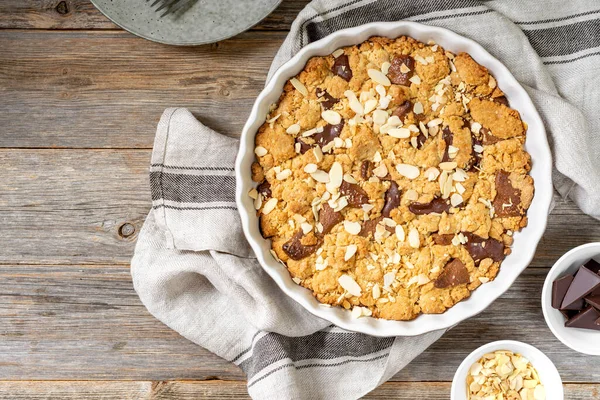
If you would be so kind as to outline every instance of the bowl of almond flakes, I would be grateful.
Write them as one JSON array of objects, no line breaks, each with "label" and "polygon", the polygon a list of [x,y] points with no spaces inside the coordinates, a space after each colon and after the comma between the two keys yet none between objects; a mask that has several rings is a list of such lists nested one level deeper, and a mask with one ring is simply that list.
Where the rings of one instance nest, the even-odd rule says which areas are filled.
[{"label": "bowl of almond flakes", "polygon": [[504,340],[490,343],[475,350],[461,363],[454,377],[451,390],[451,400],[562,400],[564,397],[561,377],[551,360],[543,353],[533,346],[517,341]]}]

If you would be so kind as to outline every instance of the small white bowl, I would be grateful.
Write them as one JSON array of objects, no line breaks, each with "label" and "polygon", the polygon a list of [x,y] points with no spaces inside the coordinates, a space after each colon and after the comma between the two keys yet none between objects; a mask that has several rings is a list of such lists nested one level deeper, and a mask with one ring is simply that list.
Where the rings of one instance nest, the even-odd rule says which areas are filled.
[{"label": "small white bowl", "polygon": [[[442,28],[405,21],[391,22],[376,22],[338,31],[301,49],[295,56],[279,68],[258,97],[241,135],[236,165],[236,200],[244,232],[261,265],[281,289],[285,293],[315,315],[345,329],[376,336],[413,336],[450,327],[485,310],[492,302],[506,291],[529,264],[533,257],[538,243],[545,230],[553,191],[551,176],[552,160],[543,123],[527,93],[505,66],[474,41]],[[525,147],[532,159],[531,175],[534,180],[535,195],[527,214],[528,226],[515,234],[511,254],[505,259],[495,280],[472,292],[471,297],[459,303],[444,313],[422,315],[411,321],[394,321],[368,317],[353,319],[350,312],[340,307],[325,307],[317,301],[310,291],[294,283],[287,269],[272,256],[270,242],[262,237],[252,199],[248,195],[249,190],[257,185],[251,179],[251,165],[255,159],[254,150],[254,141],[256,133],[265,120],[270,105],[279,99],[286,81],[300,72],[311,57],[328,55],[340,47],[359,44],[374,36],[396,38],[404,35],[410,36],[422,42],[434,41],[446,49],[455,52],[466,52],[491,72],[513,107],[520,112],[522,118],[528,125]]]},{"label": "small white bowl", "polygon": [[576,328],[568,328],[564,326],[565,322],[565,317],[557,310],[551,307],[552,295],[552,283],[557,279],[567,274],[574,274],[580,266],[592,258],[600,262],[600,243],[596,242],[587,244],[574,248],[562,256],[554,265],[548,274],[543,287],[542,296],[542,308],[545,320],[550,329],[556,337],[565,345],[578,352],[590,355],[600,356],[600,331],[595,331]]},{"label": "small white bowl", "polygon": [[564,395],[561,377],[552,361],[542,352],[538,349],[528,344],[522,342],[506,340],[489,343],[478,348],[466,357],[457,370],[453,379],[451,390],[451,400],[467,400],[467,389],[466,382],[471,366],[479,360],[484,355],[488,353],[500,350],[505,350],[520,354],[529,360],[538,373],[541,383],[544,385],[546,393],[546,400],[564,400]]}]

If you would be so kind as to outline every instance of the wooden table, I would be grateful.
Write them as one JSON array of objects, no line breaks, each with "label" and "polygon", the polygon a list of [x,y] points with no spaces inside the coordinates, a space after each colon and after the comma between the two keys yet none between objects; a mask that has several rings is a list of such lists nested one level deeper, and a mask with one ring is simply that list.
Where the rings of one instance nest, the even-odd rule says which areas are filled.
[{"label": "wooden table", "polygon": [[[186,106],[205,124],[231,136],[237,136],[265,79],[267,70],[294,17],[308,0],[287,0],[259,26],[233,39],[201,47],[173,47],[147,42],[117,28],[86,0],[4,0],[0,1],[0,307],[0,398],[103,399],[159,399],[246,398],[245,378],[240,369],[184,339],[153,318],[142,305],[132,287],[129,264],[137,234],[150,208],[148,168],[155,128],[164,107]],[[557,341],[544,322],[539,302],[543,279],[553,262],[571,247],[600,239],[600,223],[581,213],[573,203],[558,198],[546,231],[531,266],[507,293],[484,313],[459,325],[392,379],[367,397],[386,399],[448,399],[451,378],[462,359],[476,347],[497,339],[517,339],[536,345],[553,359],[566,383],[567,399],[600,399],[600,359],[578,355]]]}]

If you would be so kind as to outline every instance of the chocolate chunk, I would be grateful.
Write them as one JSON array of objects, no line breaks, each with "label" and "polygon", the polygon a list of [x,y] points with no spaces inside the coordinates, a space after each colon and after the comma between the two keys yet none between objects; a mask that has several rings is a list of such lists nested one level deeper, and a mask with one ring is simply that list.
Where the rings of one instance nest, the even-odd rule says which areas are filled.
[{"label": "chocolate chunk", "polygon": [[353,76],[352,71],[349,64],[349,60],[347,55],[343,54],[336,58],[332,68],[332,72],[345,80],[349,82]]},{"label": "chocolate chunk", "polygon": [[270,183],[266,180],[262,181],[257,187],[257,191],[265,198],[269,198],[273,195],[272,194],[270,187],[271,187]]},{"label": "chocolate chunk", "polygon": [[367,180],[371,177],[373,168],[373,164],[368,160],[364,160],[361,165],[361,177],[363,180]]},{"label": "chocolate chunk", "polygon": [[367,237],[369,234],[374,235],[374,233],[376,229],[377,224],[383,219],[383,216],[380,216],[380,217],[363,222],[363,224],[360,232],[359,233],[360,236]]},{"label": "chocolate chunk", "polygon": [[561,305],[566,293],[567,293],[568,289],[574,278],[572,275],[567,275],[554,281],[552,287],[552,308],[559,309]]},{"label": "chocolate chunk", "polygon": [[417,149],[421,149],[425,143],[427,139],[423,133],[421,131],[417,137]]},{"label": "chocolate chunk", "polygon": [[447,200],[437,197],[428,203],[411,203],[408,207],[410,211],[414,214],[419,215],[423,215],[427,214],[436,213],[440,214],[444,212],[448,213],[451,206]]},{"label": "chocolate chunk", "polygon": [[506,107],[510,107],[508,99],[504,96],[500,96],[492,99],[494,101],[501,104],[505,105]]},{"label": "chocolate chunk", "polygon": [[359,185],[350,183],[344,180],[343,180],[340,188],[340,192],[343,196],[347,196],[348,205],[352,207],[359,207],[364,204],[368,203],[369,199],[368,195]]},{"label": "chocolate chunk", "polygon": [[390,217],[391,211],[396,208],[400,205],[400,189],[395,181],[391,181],[390,188],[386,191],[385,196],[385,200],[384,205],[382,211],[382,215],[385,217]]},{"label": "chocolate chunk", "polygon": [[496,191],[496,195],[493,201],[494,211],[497,216],[502,217],[521,216],[519,204],[521,203],[520,193],[521,194],[520,190],[513,187],[509,178],[509,173],[503,170],[497,172],[495,180]]},{"label": "chocolate chunk", "polygon": [[296,139],[295,137],[295,143],[299,143],[300,145],[300,153],[303,154],[304,154],[311,149],[312,146],[303,141],[302,139],[297,137]]},{"label": "chocolate chunk", "polygon": [[589,306],[572,318],[565,322],[565,326],[568,327],[596,330],[600,331],[600,326],[596,322],[600,317],[600,312],[593,307]]},{"label": "chocolate chunk", "polygon": [[599,263],[593,259],[589,259],[591,260],[584,264],[586,268],[597,274],[600,274],[600,263]]},{"label": "chocolate chunk", "polygon": [[483,153],[479,153],[474,150],[475,146],[482,146],[482,141],[473,134],[471,134],[471,140],[473,148],[472,154],[470,159],[466,168],[469,171],[473,171],[479,169],[481,161],[483,158]]},{"label": "chocolate chunk", "polygon": [[319,222],[323,225],[323,229],[322,236],[330,232],[336,224],[340,223],[344,219],[341,213],[336,211],[326,203],[324,203],[322,208],[319,213]]},{"label": "chocolate chunk", "polygon": [[486,258],[490,258],[496,262],[500,262],[505,258],[504,249],[504,243],[492,238],[485,239],[470,232],[462,232],[467,239],[467,243],[464,245],[476,264],[477,263]]},{"label": "chocolate chunk", "polygon": [[433,240],[436,245],[442,245],[446,246],[451,244],[454,237],[454,235],[452,234],[443,234],[435,233],[431,235]]},{"label": "chocolate chunk", "polygon": [[582,300],[585,297],[600,287],[600,276],[584,266],[581,266],[578,271],[565,296],[561,305],[561,309],[565,309],[572,310],[580,308],[579,304]]},{"label": "chocolate chunk", "polygon": [[470,279],[469,273],[463,262],[458,259],[454,259],[446,264],[441,273],[435,281],[433,285],[437,288],[446,288],[469,283]]},{"label": "chocolate chunk", "polygon": [[[398,55],[393,58],[390,66],[388,72],[388,77],[392,83],[405,86],[410,86],[410,79],[413,75],[414,71],[414,60],[411,56],[407,55]],[[409,70],[406,74],[401,71],[403,63]]]},{"label": "chocolate chunk", "polygon": [[339,100],[340,99],[335,98],[328,93],[325,89],[317,89],[316,95],[321,101],[320,103],[324,110],[328,110],[332,108]]},{"label": "chocolate chunk", "polygon": [[342,122],[336,125],[327,124],[323,129],[323,131],[314,135],[315,141],[322,147],[323,147],[330,142],[335,138],[340,136],[341,133],[344,126],[344,119]]},{"label": "chocolate chunk", "polygon": [[319,239],[316,244],[307,246],[302,244],[301,241],[304,235],[301,229],[287,242],[282,246],[283,251],[292,259],[297,261],[307,257],[316,252],[321,245],[322,241]]},{"label": "chocolate chunk", "polygon": [[394,110],[392,114],[393,116],[397,116],[403,122],[405,118],[412,109],[413,107],[412,103],[408,100],[407,100],[402,103]]},{"label": "chocolate chunk", "polygon": [[568,320],[572,318],[577,315],[579,311],[575,310],[559,310],[562,315]]},{"label": "chocolate chunk", "polygon": [[482,127],[480,130],[481,137],[482,137],[481,141],[483,145],[491,145],[503,140],[491,134],[490,130],[487,129]]},{"label": "chocolate chunk", "polygon": [[586,303],[594,307],[599,310],[600,310],[600,296],[588,296],[584,299]]},{"label": "chocolate chunk", "polygon": [[449,155],[449,146],[452,145],[453,141],[453,134],[450,130],[448,126],[447,126],[442,129],[442,138],[446,144],[444,154],[442,158],[442,162],[446,162],[451,161],[451,159]]}]

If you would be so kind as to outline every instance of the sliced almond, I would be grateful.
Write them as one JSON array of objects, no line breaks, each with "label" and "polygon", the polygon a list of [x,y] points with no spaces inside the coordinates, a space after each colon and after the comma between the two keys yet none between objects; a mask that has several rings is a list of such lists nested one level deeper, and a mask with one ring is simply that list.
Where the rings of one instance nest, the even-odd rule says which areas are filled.
[{"label": "sliced almond", "polygon": [[265,148],[261,146],[257,146],[255,149],[255,153],[258,157],[262,157],[266,155],[267,155],[268,152],[267,152],[266,148]]},{"label": "sliced almond", "polygon": [[419,196],[416,190],[412,189],[410,189],[405,192],[405,195],[408,200],[414,201],[418,200]]},{"label": "sliced almond", "polygon": [[290,82],[304,97],[308,96],[308,91],[304,84],[301,82],[296,78],[292,78],[291,80],[290,78]]},{"label": "sliced almond", "polygon": [[379,70],[375,69],[368,69],[367,71],[368,75],[375,83],[380,84],[384,86],[390,86],[391,84],[390,80],[389,79],[384,73]]},{"label": "sliced almond", "polygon": [[483,153],[484,149],[482,145],[477,144],[473,146],[473,149],[475,152],[480,154]]},{"label": "sliced almond", "polygon": [[391,64],[387,61],[383,63],[381,67],[381,70],[384,75],[387,75],[391,66]]},{"label": "sliced almond", "polygon": [[383,178],[387,176],[388,174],[388,170],[385,164],[382,163],[377,167],[373,169],[373,174],[378,177],[381,178]]},{"label": "sliced almond", "polygon": [[348,100],[349,107],[358,115],[364,115],[364,110],[363,106],[358,99],[353,91],[347,89],[344,93]]},{"label": "sliced almond", "polygon": [[382,110],[375,110],[372,115],[374,123],[381,126],[385,124],[388,118],[388,114],[386,111]]},{"label": "sliced almond", "polygon": [[323,159],[323,154],[321,149],[317,144],[317,146],[313,148],[313,154],[317,162],[321,162]]},{"label": "sliced almond", "polygon": [[300,132],[301,128],[299,124],[292,124],[286,129],[286,133],[296,135],[294,134],[298,134]]},{"label": "sliced almond", "polygon": [[382,157],[379,151],[376,151],[373,157],[373,162],[380,162],[382,161]]},{"label": "sliced almond", "polygon": [[419,76],[415,74],[410,78],[409,79],[410,82],[416,85],[419,85],[421,82],[421,80]]},{"label": "sliced almond", "polygon": [[460,194],[456,193],[454,193],[450,198],[450,202],[453,207],[456,207],[463,203],[463,198]]},{"label": "sliced almond", "polygon": [[408,138],[411,136],[411,132],[409,129],[405,128],[392,128],[387,131],[387,134],[390,136],[401,139]]},{"label": "sliced almond", "polygon": [[321,115],[324,120],[328,123],[332,125],[336,125],[340,124],[341,120],[341,116],[338,112],[331,110],[324,110]]},{"label": "sliced almond", "polygon": [[342,49],[339,49],[335,50],[332,54],[332,55],[334,58],[338,58],[340,56],[344,54],[344,50]]},{"label": "sliced almond", "polygon": [[376,99],[370,99],[366,101],[364,105],[364,114],[367,114],[371,112],[376,109],[378,102],[378,100]]},{"label": "sliced almond", "polygon": [[324,183],[328,183],[330,181],[330,177],[328,173],[322,170],[318,170],[311,174],[311,177],[318,182]]},{"label": "sliced almond", "polygon": [[462,169],[457,168],[455,172],[452,175],[452,179],[455,181],[459,182],[463,182],[467,180],[468,178],[468,174]]},{"label": "sliced almond", "polygon": [[284,180],[288,178],[292,175],[292,171],[290,169],[286,169],[276,174],[276,179],[279,180]]},{"label": "sliced almond", "polygon": [[417,229],[413,227],[409,231],[408,237],[409,245],[413,248],[419,248],[420,246],[420,239],[419,234]]},{"label": "sliced almond", "polygon": [[425,171],[425,175],[429,181],[435,181],[438,177],[440,175],[440,171],[436,168],[434,167],[430,167]]},{"label": "sliced almond", "polygon": [[276,206],[278,201],[278,199],[273,197],[274,198],[269,199],[264,205],[263,210],[262,208],[262,213],[265,215],[269,214]]},{"label": "sliced almond", "polygon": [[471,131],[474,133],[479,133],[482,127],[481,124],[477,122],[473,122],[472,124],[471,122]]},{"label": "sliced almond", "polygon": [[338,282],[342,288],[352,295],[357,297],[361,296],[362,289],[350,275],[344,274],[338,278]]},{"label": "sliced almond", "polygon": [[375,283],[375,284],[372,289],[372,295],[375,300],[377,300],[381,295],[381,289],[380,291],[379,283]]},{"label": "sliced almond", "polygon": [[358,235],[360,232],[362,228],[361,224],[358,222],[344,221],[343,225],[345,230],[349,233],[353,235]]},{"label": "sliced almond", "polygon": [[457,163],[455,162],[443,162],[439,164],[440,169],[447,171],[450,171],[456,168],[457,167]]},{"label": "sliced almond", "polygon": [[456,182],[455,185],[456,190],[459,194],[463,195],[466,190],[466,189],[460,182]]},{"label": "sliced almond", "polygon": [[262,206],[263,200],[263,196],[259,193],[254,201],[254,206],[256,210],[259,210]]},{"label": "sliced almond", "polygon": [[311,174],[317,171],[317,165],[312,163],[308,163],[304,168],[304,172]]},{"label": "sliced almond", "polygon": [[402,226],[400,225],[396,225],[395,230],[395,234],[397,238],[400,242],[404,242],[405,240],[405,232]]},{"label": "sliced almond", "polygon": [[256,200],[258,196],[258,192],[257,192],[256,188],[252,188],[248,193],[248,196],[254,200]]},{"label": "sliced almond", "polygon": [[346,246],[346,250],[344,260],[347,261],[351,259],[355,254],[357,250],[357,246],[353,244]]},{"label": "sliced almond", "polygon": [[397,164],[396,167],[397,172],[403,176],[409,179],[413,179],[417,178],[420,174],[420,171],[418,167],[412,165],[406,164]]},{"label": "sliced almond", "polygon": [[302,230],[305,235],[309,233],[313,230],[313,226],[311,224],[304,222],[305,223],[301,223],[301,226],[300,224]]},{"label": "sliced almond", "polygon": [[416,114],[421,114],[425,111],[424,110],[422,103],[418,102],[416,102],[413,107],[413,112]]},{"label": "sliced almond", "polygon": [[343,178],[344,172],[343,174],[343,169],[340,163],[338,162],[334,162],[330,169],[329,174],[329,183],[334,187],[338,188],[341,186]]}]

